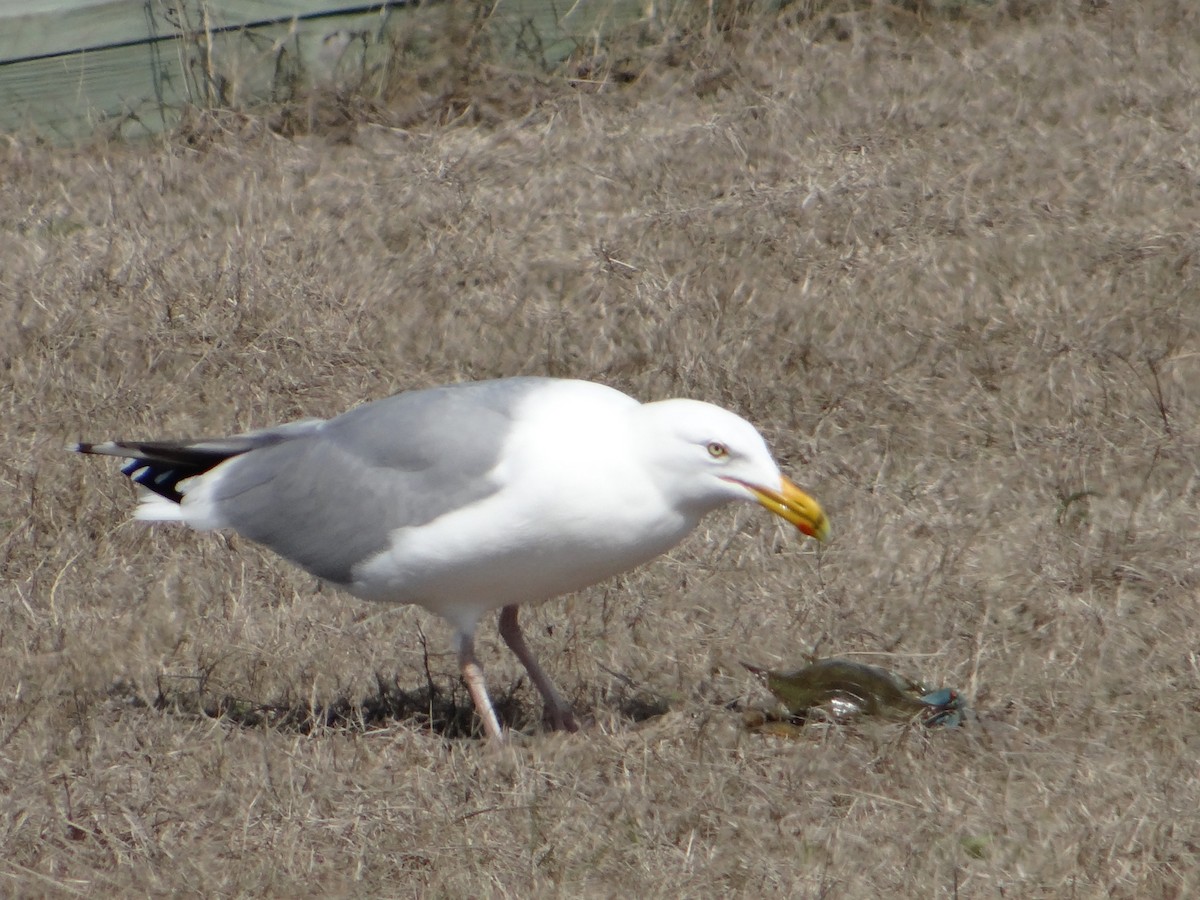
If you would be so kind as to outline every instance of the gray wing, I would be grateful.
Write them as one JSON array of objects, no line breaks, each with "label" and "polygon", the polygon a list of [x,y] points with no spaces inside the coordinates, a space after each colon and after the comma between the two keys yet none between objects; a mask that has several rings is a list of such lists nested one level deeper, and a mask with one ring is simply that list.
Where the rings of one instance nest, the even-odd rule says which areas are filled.
[{"label": "gray wing", "polygon": [[500,488],[491,476],[520,401],[545,380],[521,378],[457,385],[405,393],[364,405],[328,421],[315,431],[240,455],[223,466],[209,496],[220,519],[242,535],[264,545],[319,577],[341,585],[351,582],[353,566],[388,547],[393,529],[423,525],[450,511],[481,500]]}]

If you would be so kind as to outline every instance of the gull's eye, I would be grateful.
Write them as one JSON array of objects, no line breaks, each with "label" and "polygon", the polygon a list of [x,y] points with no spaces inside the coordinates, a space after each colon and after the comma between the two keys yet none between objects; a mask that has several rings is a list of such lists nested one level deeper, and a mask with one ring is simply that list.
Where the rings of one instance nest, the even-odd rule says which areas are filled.
[{"label": "gull's eye", "polygon": [[715,459],[723,458],[729,456],[729,449],[723,444],[716,441],[712,441],[707,444],[707,450],[710,456]]}]

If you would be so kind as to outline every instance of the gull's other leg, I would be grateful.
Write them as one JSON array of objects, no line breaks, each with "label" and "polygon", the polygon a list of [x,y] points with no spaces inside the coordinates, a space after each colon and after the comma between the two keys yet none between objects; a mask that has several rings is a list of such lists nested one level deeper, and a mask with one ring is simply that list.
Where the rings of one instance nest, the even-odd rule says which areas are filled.
[{"label": "gull's other leg", "polygon": [[518,621],[518,606],[509,605],[502,608],[499,618],[499,633],[508,646],[521,662],[545,701],[545,718],[555,729],[575,732],[579,730],[579,725],[571,709],[558,692],[548,676],[539,664],[526,643]]},{"label": "gull's other leg", "polygon": [[482,721],[486,733],[489,738],[501,743],[505,742],[505,737],[487,692],[483,671],[475,653],[473,634],[460,631],[457,635],[458,649],[458,659],[463,679],[466,684],[477,713]]}]

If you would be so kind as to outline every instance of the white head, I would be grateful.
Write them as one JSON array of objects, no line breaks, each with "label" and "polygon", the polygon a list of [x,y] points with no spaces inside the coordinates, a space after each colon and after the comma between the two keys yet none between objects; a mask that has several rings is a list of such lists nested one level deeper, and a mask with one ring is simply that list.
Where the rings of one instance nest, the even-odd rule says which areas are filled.
[{"label": "white head", "polygon": [[819,504],[781,474],[763,438],[756,428],[740,416],[712,404],[686,399],[673,399],[643,405],[640,410],[643,428],[655,432],[656,439],[646,444],[664,490],[683,505],[703,514],[734,500],[754,501],[793,524],[805,534],[824,540],[829,532],[827,520]]}]

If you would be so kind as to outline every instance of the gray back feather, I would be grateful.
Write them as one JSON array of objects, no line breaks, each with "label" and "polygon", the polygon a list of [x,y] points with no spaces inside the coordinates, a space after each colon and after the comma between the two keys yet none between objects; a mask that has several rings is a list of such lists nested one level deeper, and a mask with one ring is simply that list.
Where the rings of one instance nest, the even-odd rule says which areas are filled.
[{"label": "gray back feather", "polygon": [[488,475],[497,462],[517,404],[545,379],[518,378],[441,387],[404,393],[362,405],[311,430],[299,430],[294,438],[247,452],[230,461],[221,472],[212,496],[220,518],[242,535],[264,545],[321,578],[340,584],[350,583],[354,566],[388,547],[392,530],[422,525],[450,511],[485,498],[499,488]]}]

